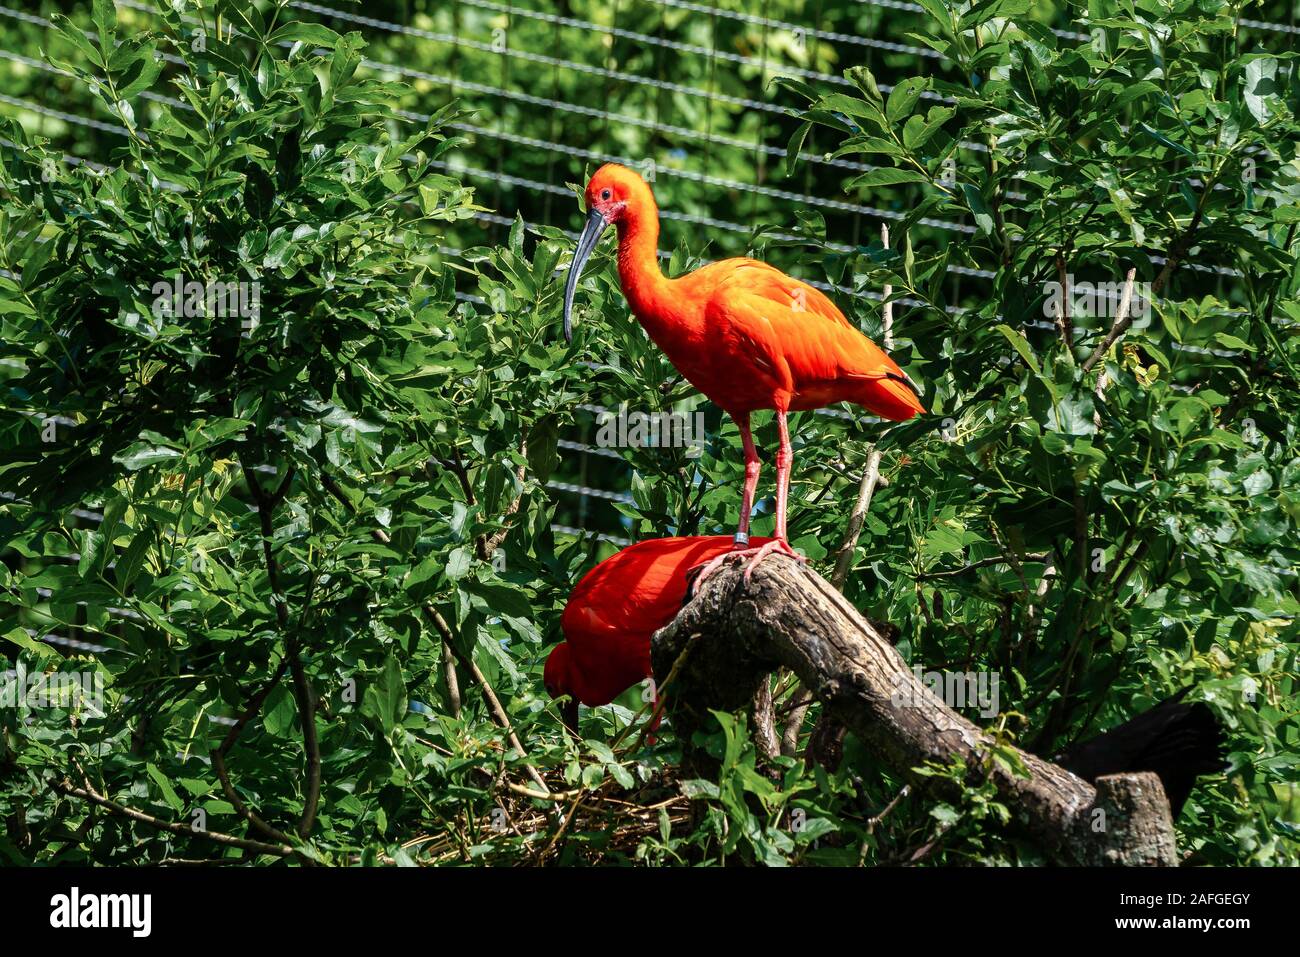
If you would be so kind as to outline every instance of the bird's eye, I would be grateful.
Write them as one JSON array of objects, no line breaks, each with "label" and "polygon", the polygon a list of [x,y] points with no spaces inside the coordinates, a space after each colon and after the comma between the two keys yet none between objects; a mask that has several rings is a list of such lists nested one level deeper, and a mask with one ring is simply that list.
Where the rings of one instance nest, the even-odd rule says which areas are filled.
[{"label": "bird's eye", "polygon": [[601,196],[602,200],[609,201],[612,197],[612,192],[609,188],[602,190]]}]

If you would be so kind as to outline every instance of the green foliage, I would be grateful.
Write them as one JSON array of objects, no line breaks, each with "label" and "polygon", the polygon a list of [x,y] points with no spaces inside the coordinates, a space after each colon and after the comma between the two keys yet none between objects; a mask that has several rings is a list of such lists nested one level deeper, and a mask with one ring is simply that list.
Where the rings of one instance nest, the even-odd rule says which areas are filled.
[{"label": "green foliage", "polygon": [[[1037,861],[1001,827],[1009,810],[967,769],[920,769],[960,784],[960,800],[897,799],[902,784],[849,737],[838,771],[757,755],[743,717],[723,714],[702,744],[720,770],[683,779],[670,726],[653,746],[641,741],[639,689],[564,730],[540,687],[540,665],[569,587],[610,545],[584,544],[552,526],[585,525],[630,538],[729,531],[738,519],[741,462],[735,426],[698,398],[628,316],[607,246],[587,271],[573,348],[559,341],[557,269],[572,243],[559,228],[577,207],[565,192],[603,152],[655,159],[664,209],[747,223],[753,231],[668,229],[675,275],[723,252],[748,252],[828,283],[849,317],[879,341],[884,321],[872,294],[893,285],[895,356],[923,386],[929,416],[888,429],[851,408],[795,415],[791,539],[824,572],[833,564],[870,450],[883,452],[883,473],[844,592],[858,608],[899,628],[899,649],[925,668],[994,673],[1000,680],[999,738],[1049,755],[1193,682],[1231,730],[1232,769],[1192,793],[1179,836],[1203,863],[1297,862],[1297,434],[1297,89],[1292,58],[1236,27],[1241,5],[1090,2],[1060,19],[1022,2],[926,3],[921,13],[826,0],[824,27],[874,37],[885,15],[944,60],[868,50],[866,65],[751,23],[638,4],[618,28],[772,58],[773,66],[848,72],[852,87],[796,78],[770,90],[796,117],[571,75],[476,48],[369,30],[284,3],[99,3],[49,31],[8,20],[2,33],[71,76],[10,64],[5,90],[97,117],[108,129],[4,118],[0,190],[0,489],[0,655],[20,673],[88,672],[104,684],[104,709],[0,708],[0,856],[15,862],[63,863],[285,856],[216,844],[193,823],[326,862],[932,863]],[[704,412],[704,449],[618,448],[576,458],[565,444],[594,441],[594,406]],[[511,49],[554,52],[553,25],[468,4],[379,5],[366,14],[470,38],[506,25]],[[1092,363],[1115,310],[1103,297],[1071,309],[1068,343],[1043,306],[1062,277],[1121,288],[1128,268],[1152,287],[1151,309]],[[748,66],[710,78],[706,61],[619,38],[620,70],[757,98],[765,76]],[[897,211],[890,248],[864,236],[858,215],[670,174],[694,169],[723,181],[762,182]],[[616,124],[370,67],[363,58],[508,86],[643,119]],[[554,793],[543,800],[479,687],[494,688],[529,758]],[[749,151],[778,139],[815,156],[832,149],[862,171]],[[593,148],[569,157],[487,135],[495,130]],[[570,36],[565,56],[605,63],[607,36]],[[85,789],[157,818],[151,828],[92,804]],[[492,175],[499,168],[555,187],[530,193]],[[612,500],[580,498],[558,482],[618,489]],[[572,0],[570,15],[601,19],[604,5]],[[775,447],[775,424],[757,417],[759,447]],[[321,753],[319,809],[311,815],[314,751]],[[1074,42],[1049,32],[1047,22],[1093,36]]]},{"label": "green foliage", "polygon": [[[1093,42],[1068,45],[1023,15],[1024,4],[933,4],[927,42],[957,64],[962,84],[917,76],[883,96],[869,70],[850,71],[861,93],[816,97],[806,120],[845,132],[840,154],[881,157],[871,182],[925,184],[910,216],[965,214],[976,227],[968,242],[938,250],[909,244],[904,255],[864,255],[863,267],[913,301],[900,321],[932,407],[930,420],[890,431],[910,462],[872,510],[877,530],[891,529],[875,599],[883,618],[912,621],[910,651],[926,662],[962,660],[996,668],[1042,753],[1116,715],[1195,682],[1234,733],[1233,784],[1206,787],[1187,834],[1208,860],[1294,861],[1295,848],[1276,839],[1293,831],[1296,649],[1297,433],[1289,411],[1298,399],[1295,227],[1300,198],[1296,83],[1291,58],[1250,50],[1235,29],[1237,5],[1091,4],[1078,18]],[[1150,308],[1108,349],[1120,297],[1075,302],[1065,315],[1046,307],[1066,284],[1109,284],[1117,294],[1131,268]],[[992,296],[968,308],[951,308],[941,279],[953,265],[992,271]],[[1206,293],[1205,275],[1225,277]]]},{"label": "green foliage", "polygon": [[[569,570],[550,539],[546,503],[532,496],[577,377],[545,335],[550,316],[525,307],[551,269],[520,273],[521,226],[482,289],[512,316],[507,326],[457,304],[452,272],[427,256],[444,229],[474,211],[471,191],[430,165],[451,146],[445,113],[411,135],[392,135],[393,85],[357,75],[359,37],[266,22],[242,3],[222,8],[251,40],[197,44],[184,16],[167,7],[168,30],[117,45],[112,3],[94,7],[98,36],[68,68],[80,72],[132,133],[107,171],[78,167],[49,177],[51,151],[9,122],[3,176],[4,359],[8,373],[3,427],[5,578],[2,628],[28,671],[91,669],[107,685],[103,713],[5,709],[3,808],[15,823],[3,847],[16,860],[109,860],[134,852],[115,821],[49,789],[87,787],[175,822],[203,810],[209,830],[244,832],[239,803],[266,821],[304,820],[301,855],[332,861],[398,853],[388,842],[415,832],[421,815],[444,830],[468,794],[487,804],[486,790],[456,791],[507,756],[476,703],[453,718],[445,665],[449,652],[494,680],[524,686],[539,639],[533,607],[549,609]],[[172,80],[183,101],[137,126],[125,98],[155,66],[155,49],[182,60]],[[229,791],[208,756],[259,693],[266,699],[228,751]],[[212,853],[203,837],[152,837],[140,853],[149,859]],[[98,647],[98,656],[68,660],[36,639],[48,633]],[[324,785],[314,828],[313,773],[303,761],[319,749]],[[525,717],[538,706],[534,691],[511,703]],[[309,39],[287,50],[257,37]],[[77,827],[94,839],[59,850]],[[424,607],[449,625],[444,644]],[[560,247],[551,244],[538,259],[555,265]]]}]

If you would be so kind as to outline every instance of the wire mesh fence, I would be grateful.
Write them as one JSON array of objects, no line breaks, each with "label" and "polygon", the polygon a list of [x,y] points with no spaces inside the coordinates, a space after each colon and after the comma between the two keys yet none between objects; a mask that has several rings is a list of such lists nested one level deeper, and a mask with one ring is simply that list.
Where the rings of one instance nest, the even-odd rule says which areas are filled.
[{"label": "wire mesh fence", "polygon": [[[784,77],[828,92],[851,86],[846,67],[867,65],[889,93],[892,80],[921,68],[937,80],[954,80],[954,64],[914,35],[927,15],[922,6],[898,0],[718,0],[711,4],[682,0],[415,0],[358,4],[290,2],[294,15],[360,34],[370,43],[363,67],[403,85],[404,93],[394,124],[421,123],[453,101],[470,112],[453,126],[466,142],[442,166],[476,188],[484,211],[437,248],[437,255],[455,258],[474,246],[499,243],[515,219],[572,230],[580,221],[577,188],[600,163],[615,161],[634,167],[653,183],[662,208],[665,252],[682,246],[703,260],[744,253],[768,259],[830,292],[853,320],[869,329],[878,314],[880,293],[861,282],[807,269],[805,252],[817,248],[828,262],[851,254],[909,211],[906,196],[883,205],[869,191],[845,186],[851,178],[874,167],[858,158],[837,155],[814,134],[792,146],[801,99]],[[0,6],[0,107],[55,143],[70,164],[109,164],[126,130],[103,114],[86,90],[42,55],[51,43],[49,14],[76,5],[46,2],[31,10]],[[559,502],[554,529],[564,534],[583,528],[621,542],[627,520],[614,506],[627,500],[633,468],[619,452],[601,448],[591,438],[600,410],[588,410],[585,424],[560,440],[563,469],[550,485]],[[1261,49],[1289,50],[1296,32],[1296,3],[1272,3],[1265,19],[1242,19],[1239,25]],[[993,272],[955,262],[948,265],[948,310],[957,312],[988,299]],[[976,227],[962,218],[926,217],[914,225],[918,241],[940,249],[969,237]],[[1192,262],[1200,283],[1188,295],[1211,290],[1230,300],[1235,270],[1226,263]],[[1088,43],[1091,36],[1069,21],[1069,11],[1044,11],[1043,21],[1059,44]],[[137,0],[119,0],[119,17],[156,26],[157,8]],[[171,102],[164,76],[140,101]],[[986,145],[967,141],[960,146],[969,161],[979,162]],[[458,294],[468,308],[487,307],[468,289]],[[917,305],[903,297],[895,308]]]}]

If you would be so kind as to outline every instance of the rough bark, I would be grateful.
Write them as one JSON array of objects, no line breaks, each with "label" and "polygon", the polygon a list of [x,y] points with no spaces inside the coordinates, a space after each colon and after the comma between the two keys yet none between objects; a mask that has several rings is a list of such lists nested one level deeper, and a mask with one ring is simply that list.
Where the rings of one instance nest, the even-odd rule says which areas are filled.
[{"label": "rough bark", "polygon": [[946,786],[942,778],[913,775],[913,769],[928,763],[948,765],[958,758],[971,770],[972,780],[987,775],[1015,814],[1019,827],[1054,861],[1066,864],[1177,864],[1177,855],[1169,807],[1154,775],[1118,775],[1106,780],[1100,791],[1064,769],[1027,752],[1020,752],[1027,778],[989,757],[994,740],[935,696],[884,637],[824,579],[785,556],[775,554],[756,567],[748,584],[735,562],[714,573],[670,624],[654,635],[652,665],[661,684],[680,658],[682,663],[668,691],[668,709],[680,740],[689,742],[694,729],[709,726],[709,709],[737,711],[750,705],[764,677],[779,666],[788,667],[835,718],[849,728],[883,762],[923,791]]}]

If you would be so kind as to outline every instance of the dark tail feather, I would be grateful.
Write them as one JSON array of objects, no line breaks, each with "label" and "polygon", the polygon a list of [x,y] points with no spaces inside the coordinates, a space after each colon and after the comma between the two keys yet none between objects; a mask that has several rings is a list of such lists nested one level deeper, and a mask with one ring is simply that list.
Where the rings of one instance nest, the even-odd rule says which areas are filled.
[{"label": "dark tail feather", "polygon": [[918,399],[922,397],[920,390],[910,377],[905,372],[901,375],[888,372],[885,374],[886,378],[903,383],[914,392]]},{"label": "dark tail feather", "polygon": [[1103,775],[1128,772],[1151,771],[1159,777],[1169,800],[1173,817],[1177,818],[1198,776],[1221,772],[1224,768],[1222,729],[1210,708],[1201,702],[1186,703],[1182,701],[1190,687],[1105,733],[1070,748],[1057,758],[1057,763],[1090,782]]}]

